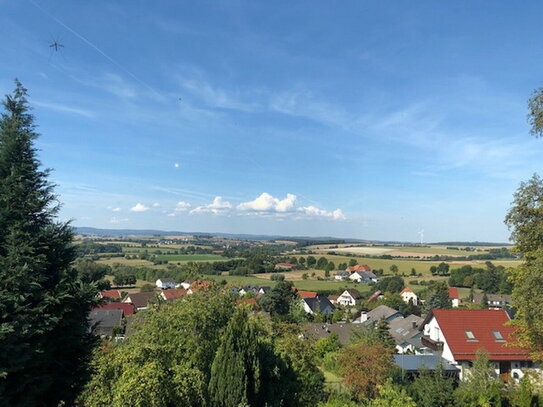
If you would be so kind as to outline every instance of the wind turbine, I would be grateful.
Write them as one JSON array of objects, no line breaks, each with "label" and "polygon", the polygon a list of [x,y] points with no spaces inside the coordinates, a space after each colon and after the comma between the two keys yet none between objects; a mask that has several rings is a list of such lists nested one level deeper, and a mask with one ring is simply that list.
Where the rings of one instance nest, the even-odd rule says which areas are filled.
[{"label": "wind turbine", "polygon": [[418,233],[420,237],[420,243],[421,247],[423,245],[424,233],[424,229],[422,229],[422,230],[418,232]]}]

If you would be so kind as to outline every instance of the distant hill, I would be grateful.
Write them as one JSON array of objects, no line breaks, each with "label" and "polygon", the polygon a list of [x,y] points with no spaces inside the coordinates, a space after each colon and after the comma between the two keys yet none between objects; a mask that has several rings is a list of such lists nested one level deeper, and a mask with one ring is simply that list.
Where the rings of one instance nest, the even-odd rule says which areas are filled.
[{"label": "distant hill", "polygon": [[454,242],[445,242],[431,243],[435,245],[456,246],[469,246],[473,247],[482,246],[512,246],[514,245],[510,243],[506,243],[484,242],[477,242],[479,241],[471,242],[464,242],[458,241]]},{"label": "distant hill", "polygon": [[345,238],[327,237],[294,236],[272,235],[235,234],[225,233],[183,232],[179,231],[168,231],[149,229],[137,230],[139,229],[104,229],[89,227],[75,227],[75,233],[82,235],[109,237],[126,236],[173,236],[194,235],[215,236],[234,239],[251,240],[293,240],[330,241],[336,241],[341,240],[347,243],[358,243],[371,242],[367,240]]}]

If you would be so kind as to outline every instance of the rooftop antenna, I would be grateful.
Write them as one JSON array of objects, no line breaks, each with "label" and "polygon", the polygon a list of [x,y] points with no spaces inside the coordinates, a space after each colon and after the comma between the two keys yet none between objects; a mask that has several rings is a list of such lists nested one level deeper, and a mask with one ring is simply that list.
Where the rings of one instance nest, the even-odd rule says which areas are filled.
[{"label": "rooftop antenna", "polygon": [[420,243],[421,247],[423,245],[424,235],[424,229],[422,229],[422,230],[418,232],[418,233],[420,237]]}]

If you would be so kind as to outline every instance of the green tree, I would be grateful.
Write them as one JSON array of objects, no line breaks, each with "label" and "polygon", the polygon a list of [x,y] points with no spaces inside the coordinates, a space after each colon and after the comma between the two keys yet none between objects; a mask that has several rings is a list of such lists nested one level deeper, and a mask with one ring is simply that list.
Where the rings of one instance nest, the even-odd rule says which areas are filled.
[{"label": "green tree", "polygon": [[406,392],[406,391],[392,384],[392,380],[388,379],[384,384],[377,386],[379,395],[375,398],[369,401],[367,405],[369,407],[417,407],[417,404],[413,400]]},{"label": "green tree", "polygon": [[539,360],[543,360],[543,309],[540,305],[543,300],[543,253],[543,181],[538,175],[534,175],[528,182],[523,182],[515,194],[513,204],[505,218],[505,222],[511,231],[511,238],[515,243],[515,249],[524,255],[525,262],[520,266],[509,271],[513,287],[512,296],[517,312],[513,321],[517,328],[516,337],[520,344],[529,347],[533,353],[533,357]]},{"label": "green tree", "polygon": [[476,359],[471,369],[455,392],[455,397],[457,405],[469,407],[489,406],[499,406],[502,398],[502,390],[503,384],[496,374],[494,368],[488,361],[488,355],[482,350],[478,350]]},{"label": "green tree", "polygon": [[452,378],[447,377],[441,364],[435,371],[420,370],[418,375],[413,381],[408,390],[416,403],[418,407],[453,407],[456,405],[454,397],[454,383]]},{"label": "green tree", "polygon": [[528,117],[528,121],[531,127],[530,133],[536,137],[543,137],[543,88],[539,88],[539,89],[535,91],[531,97],[528,102],[529,112]]},{"label": "green tree", "polygon": [[339,350],[340,346],[338,334],[336,332],[332,332],[331,334],[326,337],[318,339],[315,344],[315,353],[319,358],[323,358],[327,353],[332,352]]},{"label": "green tree", "polygon": [[297,295],[292,289],[292,284],[289,282],[279,282],[276,286],[271,289],[268,294],[262,297],[261,304],[264,310],[271,313],[272,316],[285,316],[289,313],[291,301],[296,299]]},{"label": "green tree", "polygon": [[350,267],[357,265],[358,263],[356,259],[350,259],[348,264],[349,264]]},{"label": "green tree", "polygon": [[317,260],[312,256],[308,256],[307,259],[307,266],[310,267],[314,266],[317,262]]},{"label": "green tree", "polygon": [[426,302],[425,307],[426,311],[428,312],[433,309],[448,309],[452,307],[452,303],[448,293],[448,288],[446,283],[442,282],[436,284],[432,292],[429,296]]},{"label": "green tree", "polygon": [[300,257],[299,260],[299,264],[303,266],[305,265],[306,261],[307,260],[303,257]]},{"label": "green tree", "polygon": [[324,257],[320,257],[317,262],[316,264],[316,268],[319,269],[324,270],[326,267],[328,263],[328,260]]},{"label": "green tree", "polygon": [[241,405],[256,405],[261,385],[261,369],[259,357],[259,350],[258,335],[256,327],[248,321],[247,314],[242,310],[238,310],[230,320],[212,365],[209,389],[211,404],[217,407],[235,407]]},{"label": "green tree", "polygon": [[449,264],[442,262],[437,266],[437,270],[436,271],[438,275],[444,276],[448,275],[449,271]]},{"label": "green tree", "polygon": [[94,278],[82,274],[87,282],[82,281],[72,264],[76,256],[72,231],[68,224],[57,221],[58,202],[48,178],[49,171],[41,169],[34,143],[38,136],[26,98],[26,90],[17,80],[15,91],[2,102],[4,110],[0,119],[0,351],[0,404],[8,406],[56,406],[61,402],[70,405],[86,376],[87,359],[92,348],[93,340],[87,332],[87,313],[94,302],[97,286],[87,283]]},{"label": "green tree", "polygon": [[394,264],[393,263],[390,267],[390,271],[395,275],[397,275],[399,271],[399,270],[398,266]]},{"label": "green tree", "polygon": [[395,351],[396,345],[395,341],[390,332],[389,324],[384,318],[380,319],[375,328],[377,330],[377,334],[379,338],[380,343],[385,347],[389,349],[393,352]]}]

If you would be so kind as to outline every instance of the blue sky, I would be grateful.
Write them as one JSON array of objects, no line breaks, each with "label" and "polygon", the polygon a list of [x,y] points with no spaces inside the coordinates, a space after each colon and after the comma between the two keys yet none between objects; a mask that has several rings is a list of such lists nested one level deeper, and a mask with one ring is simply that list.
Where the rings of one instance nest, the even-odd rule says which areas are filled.
[{"label": "blue sky", "polygon": [[[502,221],[518,184],[541,169],[543,142],[528,135],[526,99],[542,83],[543,2],[430,1],[296,1],[84,1],[0,0],[0,90],[3,95],[13,89],[13,78],[18,77],[29,90],[40,132],[41,161],[55,170],[52,176],[63,203],[62,219],[74,219],[74,225],[110,228],[147,228],[189,231],[324,236],[416,241],[422,228],[426,241],[461,240],[507,241],[508,232]],[[48,47],[55,39],[65,46],[59,53]]]}]

